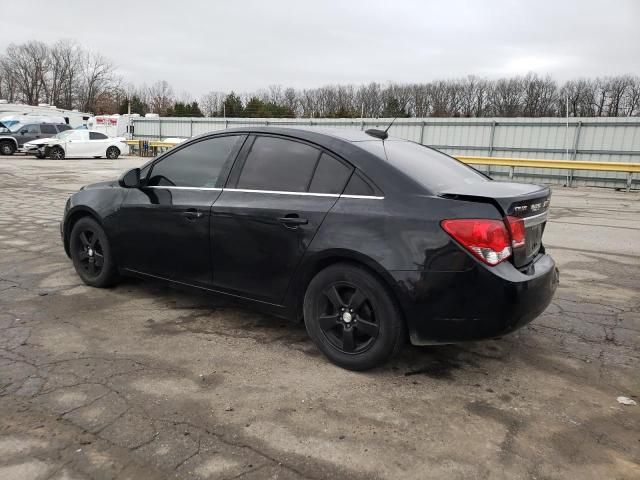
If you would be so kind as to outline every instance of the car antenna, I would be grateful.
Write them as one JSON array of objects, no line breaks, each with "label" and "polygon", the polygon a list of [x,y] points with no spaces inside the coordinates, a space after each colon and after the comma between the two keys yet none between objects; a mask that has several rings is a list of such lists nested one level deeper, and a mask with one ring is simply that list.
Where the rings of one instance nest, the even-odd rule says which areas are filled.
[{"label": "car antenna", "polygon": [[396,116],[387,127],[385,130],[373,129],[369,129],[365,131],[365,133],[376,138],[378,138],[384,141],[384,140],[388,138],[388,131],[398,117]]}]

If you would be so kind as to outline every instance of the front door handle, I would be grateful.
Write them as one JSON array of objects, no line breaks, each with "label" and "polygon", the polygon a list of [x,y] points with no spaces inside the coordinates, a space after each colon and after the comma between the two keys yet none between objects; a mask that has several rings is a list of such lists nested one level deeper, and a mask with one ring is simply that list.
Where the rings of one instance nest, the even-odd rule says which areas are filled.
[{"label": "front door handle", "polygon": [[301,225],[305,225],[308,224],[308,220],[304,218],[300,218],[298,214],[289,214],[285,216],[278,219],[278,221],[288,228],[296,228]]},{"label": "front door handle", "polygon": [[187,220],[192,221],[203,217],[204,213],[194,208],[191,208],[182,213],[182,214]]}]

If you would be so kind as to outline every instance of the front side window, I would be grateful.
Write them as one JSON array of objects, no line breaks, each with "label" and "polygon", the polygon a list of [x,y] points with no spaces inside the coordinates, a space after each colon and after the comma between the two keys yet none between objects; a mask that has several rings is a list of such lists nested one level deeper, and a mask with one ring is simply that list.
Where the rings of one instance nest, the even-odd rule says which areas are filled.
[{"label": "front side window", "polygon": [[39,134],[40,132],[40,126],[36,124],[30,124],[22,127],[20,130],[21,133],[34,134]]},{"label": "front side window", "polygon": [[231,135],[206,139],[179,149],[165,157],[157,163],[153,165],[147,182],[147,186],[171,186],[205,188],[211,188],[215,187],[222,170],[241,137],[237,135]]},{"label": "front side window", "polygon": [[61,124],[57,126],[59,132],[61,132],[66,131],[71,129],[72,128],[68,125]]},{"label": "front side window", "polygon": [[89,139],[89,132],[85,130],[84,131],[78,130],[74,130],[71,135],[65,138],[66,140],[73,141],[88,141]]},{"label": "front side window", "polygon": [[238,181],[237,188],[244,189],[296,192],[306,192],[320,154],[319,150],[306,144],[275,137],[259,136],[255,140],[247,157]]}]

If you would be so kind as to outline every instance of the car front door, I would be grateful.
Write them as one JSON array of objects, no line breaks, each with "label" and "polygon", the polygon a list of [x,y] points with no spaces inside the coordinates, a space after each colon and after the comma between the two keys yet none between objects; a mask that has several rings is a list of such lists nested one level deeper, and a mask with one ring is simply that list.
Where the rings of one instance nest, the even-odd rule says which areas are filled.
[{"label": "car front door", "polygon": [[41,138],[41,134],[40,125],[36,124],[29,124],[20,128],[18,135],[16,135],[16,139],[20,148],[24,145],[24,144],[33,140]]},{"label": "car front door", "polygon": [[[352,171],[350,166],[312,145],[275,136],[260,135],[247,140],[229,178],[227,185],[213,206],[212,233],[213,280],[215,289],[274,304],[281,304],[294,271],[327,213],[335,203]],[[328,173],[330,181],[323,179]]]},{"label": "car front door", "polygon": [[118,214],[118,229],[116,245],[118,261],[127,269],[190,284],[211,285],[210,212],[212,204],[220,194],[232,162],[247,136],[237,135],[212,136],[184,146],[178,146],[152,165],[141,188],[128,190]]}]

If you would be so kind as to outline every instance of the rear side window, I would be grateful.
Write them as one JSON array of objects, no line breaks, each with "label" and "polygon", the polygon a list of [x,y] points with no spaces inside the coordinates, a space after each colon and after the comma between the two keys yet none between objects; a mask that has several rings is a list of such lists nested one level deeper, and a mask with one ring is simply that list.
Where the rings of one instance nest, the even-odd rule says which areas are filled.
[{"label": "rear side window", "polygon": [[44,134],[49,134],[54,135],[58,132],[57,131],[54,125],[44,124],[42,124],[41,127],[41,132]]},{"label": "rear side window", "polygon": [[323,153],[319,160],[312,179],[309,191],[315,193],[323,193],[338,194],[342,192],[347,181],[352,172],[352,168],[327,154]]},{"label": "rear side window", "polygon": [[259,190],[268,190],[298,192],[306,192],[310,182],[320,153],[317,149],[302,143],[279,138],[260,136],[254,142],[246,159],[238,181],[237,188]]},{"label": "rear side window", "polygon": [[149,186],[172,186],[210,188],[215,187],[221,172],[231,153],[241,137],[234,135],[206,139],[179,149],[165,157],[153,166],[147,184]]},{"label": "rear side window", "polygon": [[344,192],[345,195],[373,196],[375,196],[376,193],[373,187],[367,182],[356,172],[351,178]]},{"label": "rear side window", "polygon": [[358,146],[385,160],[432,192],[436,193],[461,183],[470,184],[489,181],[489,179],[476,170],[455,159],[417,143],[408,141],[388,141],[382,142],[373,141],[369,142],[359,142]]},{"label": "rear side window", "polygon": [[89,132],[89,136],[90,140],[103,140],[108,138],[107,136],[101,133],[97,132]]}]

